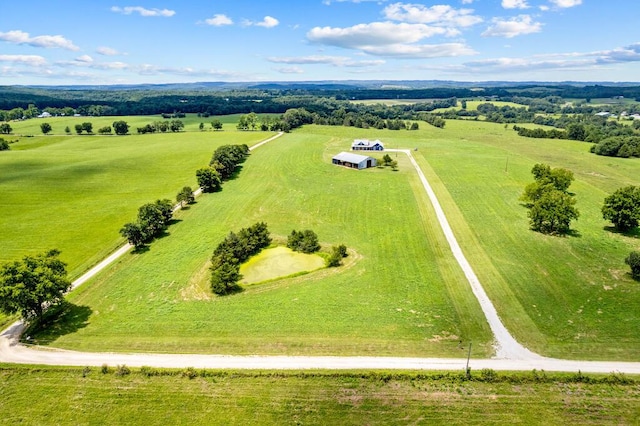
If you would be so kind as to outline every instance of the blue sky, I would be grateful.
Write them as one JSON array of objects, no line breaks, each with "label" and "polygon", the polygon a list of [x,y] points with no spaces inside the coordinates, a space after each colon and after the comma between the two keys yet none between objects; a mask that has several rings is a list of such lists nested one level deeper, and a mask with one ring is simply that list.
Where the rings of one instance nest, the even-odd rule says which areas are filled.
[{"label": "blue sky", "polygon": [[640,34],[638,3],[634,0],[485,0],[397,1],[367,0],[176,1],[33,0],[26,2],[4,1],[0,10],[0,85],[117,84],[228,81],[394,80],[519,81],[640,81]]}]

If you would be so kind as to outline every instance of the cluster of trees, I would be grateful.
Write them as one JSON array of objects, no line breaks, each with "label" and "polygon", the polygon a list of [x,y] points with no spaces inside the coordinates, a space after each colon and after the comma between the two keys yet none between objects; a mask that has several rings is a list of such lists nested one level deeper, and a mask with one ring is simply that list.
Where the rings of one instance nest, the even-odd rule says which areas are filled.
[{"label": "cluster of trees", "polygon": [[640,187],[634,186],[626,186],[617,190],[612,194],[605,198],[603,206],[601,210],[604,219],[611,221],[616,229],[623,232],[627,232],[639,226],[640,220]]},{"label": "cluster of trees", "polygon": [[299,231],[293,230],[288,237],[287,242],[287,247],[294,251],[296,251],[309,254],[318,251],[320,247],[317,234],[314,231],[310,230]]},{"label": "cluster of trees", "polygon": [[0,134],[11,134],[12,130],[12,128],[9,123],[1,123],[0,126]]},{"label": "cluster of trees", "polygon": [[9,150],[10,148],[9,142],[4,139],[5,138],[0,138],[0,151]]},{"label": "cluster of trees", "polygon": [[85,122],[81,124],[76,124],[74,127],[77,134],[80,135],[84,132],[88,134],[92,134],[93,132],[93,127],[91,122]]},{"label": "cluster of trees", "polygon": [[484,103],[477,106],[478,113],[484,115],[486,121],[498,123],[523,123],[530,122],[535,118],[535,113],[531,111],[526,107],[515,107],[506,105],[498,107],[492,103]]},{"label": "cluster of trees", "polygon": [[571,221],[579,217],[579,212],[575,207],[576,201],[573,195],[567,191],[574,178],[573,173],[567,169],[559,168],[552,169],[548,164],[535,164],[531,171],[536,181],[526,186],[521,199],[529,210],[528,214],[531,228],[536,231],[547,234],[564,234],[569,231]]},{"label": "cluster of trees", "polygon": [[[435,127],[440,128],[444,128],[446,123],[446,122],[443,118],[433,114],[428,114],[424,113],[419,115],[420,119]],[[412,128],[411,130],[417,130],[417,128],[415,129]],[[416,124],[418,123],[413,123]]]},{"label": "cluster of trees", "polygon": [[44,253],[33,256],[25,256],[22,260],[9,262],[0,266],[0,310],[6,314],[19,313],[26,320],[40,320],[47,308],[61,303],[64,299],[64,295],[70,288],[71,284],[67,277],[66,264],[59,259],[60,252],[54,249]]},{"label": "cluster of trees", "polygon": [[181,131],[184,127],[184,123],[178,119],[174,119],[169,121],[156,121],[152,123],[146,125],[142,127],[137,127],[137,133],[140,134],[155,133],[159,132],[161,133],[165,133],[169,131],[173,132],[177,132]]},{"label": "cluster of trees", "polygon": [[640,136],[615,136],[604,139],[591,147],[591,152],[600,155],[606,156],[627,158],[634,157],[640,157]]},{"label": "cluster of trees", "polygon": [[348,256],[347,247],[343,244],[336,246],[332,246],[331,252],[327,258],[326,257],[325,263],[327,267],[337,267],[341,265],[342,259]]},{"label": "cluster of trees", "polygon": [[145,244],[161,234],[167,227],[173,216],[173,206],[170,200],[166,199],[158,200],[156,202],[145,204],[139,208],[138,213],[137,221],[127,223],[121,228],[120,233],[131,244],[137,249],[144,246]]},{"label": "cluster of trees", "polygon": [[[558,118],[538,116],[532,121],[536,124],[554,126],[554,129],[545,130],[541,128],[529,129],[518,126],[512,127],[521,136],[536,138],[547,138],[564,139],[589,142],[597,145],[592,148],[592,152],[612,156],[633,156],[637,151],[637,141],[640,137],[640,121],[634,121],[632,125],[628,125],[599,116],[586,114],[582,115],[568,116],[564,115]],[[618,150],[626,144],[626,148],[622,150],[623,155],[618,155]]]},{"label": "cluster of trees", "polygon": [[219,245],[215,249],[211,258],[211,264],[210,269],[211,273],[210,282],[213,293],[220,295],[224,295],[234,291],[238,288],[238,282],[242,277],[239,271],[240,265],[250,257],[258,253],[264,248],[268,247],[271,243],[270,235],[267,226],[264,222],[259,222],[249,227],[241,229],[238,233],[230,232]]},{"label": "cluster of trees", "polygon": [[392,159],[392,158],[389,154],[385,154],[382,158],[378,163],[378,167],[391,167],[395,172],[398,168],[398,164],[397,161]]}]

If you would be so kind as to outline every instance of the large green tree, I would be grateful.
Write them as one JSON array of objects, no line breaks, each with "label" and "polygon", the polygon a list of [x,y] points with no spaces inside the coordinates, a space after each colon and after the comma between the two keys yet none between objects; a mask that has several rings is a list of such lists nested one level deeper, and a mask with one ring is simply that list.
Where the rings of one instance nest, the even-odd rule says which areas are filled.
[{"label": "large green tree", "polygon": [[574,178],[573,173],[566,169],[559,168],[553,169],[545,164],[535,164],[531,171],[534,177],[535,181],[525,187],[525,191],[520,198],[529,209],[528,216],[530,220],[531,229],[548,234],[560,234],[569,232],[571,221],[579,218],[579,212],[575,207],[576,202],[574,196],[567,191]]},{"label": "large green tree", "polygon": [[137,249],[144,246],[147,237],[144,230],[142,226],[139,222],[131,222],[125,224],[120,230],[120,234],[132,245]]},{"label": "large green tree", "polygon": [[125,135],[129,132],[129,128],[130,126],[126,122],[122,120],[119,120],[112,123],[112,124],[114,131],[117,135]]},{"label": "large green tree", "polygon": [[52,126],[48,123],[41,123],[40,126],[42,133],[46,135],[52,131]]},{"label": "large green tree", "polygon": [[12,131],[12,127],[7,123],[3,123],[1,124],[0,125],[0,134],[10,134]]},{"label": "large green tree", "polygon": [[40,319],[48,306],[57,304],[63,301],[65,292],[69,290],[71,284],[67,277],[66,266],[58,257],[60,252],[56,250],[51,250],[45,253],[32,256],[26,256],[20,261],[9,262],[0,266],[0,310],[7,314],[19,313],[25,319]]},{"label": "large green tree", "polygon": [[203,192],[215,192],[221,189],[221,183],[220,174],[212,167],[206,167],[200,169],[196,171],[196,176],[198,184],[202,189]]},{"label": "large green tree", "polygon": [[177,194],[176,199],[176,201],[180,203],[181,207],[184,207],[185,204],[190,204],[194,202],[195,200],[195,196],[194,196],[192,188],[190,186],[186,186],[182,188],[182,190]]},{"label": "large green tree", "polygon": [[612,194],[605,198],[602,210],[603,218],[611,221],[618,230],[625,232],[638,226],[640,222],[640,187],[632,186],[627,186],[617,190]]}]

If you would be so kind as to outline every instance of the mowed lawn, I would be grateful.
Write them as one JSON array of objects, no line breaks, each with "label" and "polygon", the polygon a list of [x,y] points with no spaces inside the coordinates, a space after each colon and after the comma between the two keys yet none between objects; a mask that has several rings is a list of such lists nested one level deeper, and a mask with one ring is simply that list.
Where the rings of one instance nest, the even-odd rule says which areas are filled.
[{"label": "mowed lawn", "polygon": [[[424,356],[466,356],[467,345],[473,341],[473,356],[484,357],[492,354],[491,335],[481,312],[451,254],[414,170],[404,156],[399,156],[400,170],[378,169],[359,171],[332,166],[330,157],[343,150],[348,150],[353,137],[365,137],[369,132],[339,127],[309,127],[286,135],[252,152],[237,178],[224,184],[222,192],[200,196],[196,204],[177,215],[178,223],[172,225],[167,236],[154,242],[146,252],[129,255],[68,297],[76,307],[55,326],[53,334],[34,336],[37,342],[75,350],[219,353],[390,355]],[[244,292],[225,297],[202,298],[192,292],[193,286],[207,279],[206,264],[213,250],[225,235],[259,221],[265,221],[274,235],[284,237],[294,229],[313,229],[324,244],[344,244],[355,252],[351,266],[248,287]],[[391,136],[391,132],[382,132],[374,137]]]},{"label": "mowed lawn", "polygon": [[[429,130],[429,137],[419,145],[425,157],[419,161],[435,189],[464,250],[507,327],[519,341],[538,353],[561,358],[640,360],[640,283],[632,280],[624,260],[631,250],[640,250],[638,235],[623,235],[612,231],[600,212],[604,198],[619,187],[640,184],[640,161],[597,156],[589,153],[589,143],[521,138],[512,130],[498,124],[458,121],[448,121],[445,130]],[[581,216],[572,226],[575,234],[565,237],[546,236],[529,230],[527,212],[518,200],[526,184],[533,180],[530,169],[540,162],[573,170],[576,179],[569,190],[575,193]]]}]

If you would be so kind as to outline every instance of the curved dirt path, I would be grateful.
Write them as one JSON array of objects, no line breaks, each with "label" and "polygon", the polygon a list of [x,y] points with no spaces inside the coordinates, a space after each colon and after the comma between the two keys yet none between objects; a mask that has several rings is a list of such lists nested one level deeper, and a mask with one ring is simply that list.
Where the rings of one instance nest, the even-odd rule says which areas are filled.
[{"label": "curved dirt path", "polygon": [[[272,369],[289,370],[320,369],[349,370],[372,369],[435,370],[464,370],[467,366],[467,360],[458,358],[418,358],[353,356],[349,357],[329,356],[269,356],[257,355],[249,356],[227,355],[167,354],[140,353],[136,354],[79,352],[41,347],[29,347],[18,342],[24,326],[19,320],[0,334],[0,362],[30,364],[79,366],[118,365],[175,368],[244,369]],[[496,357],[492,359],[471,359],[468,365],[474,369],[485,369],[519,371],[543,370],[548,371],[577,371],[597,373],[617,372],[631,374],[640,374],[640,362],[582,361],[563,360],[543,357],[532,352],[518,343],[508,331],[501,321],[496,310],[464,255],[454,235],[436,196],[419,166],[409,150],[388,150],[405,153],[416,170],[434,208],[438,219],[454,256],[462,268],[475,296],[478,300],[495,337]],[[72,283],[73,288],[83,283],[131,248],[127,244]],[[281,133],[249,148],[252,150],[282,135]]]}]

